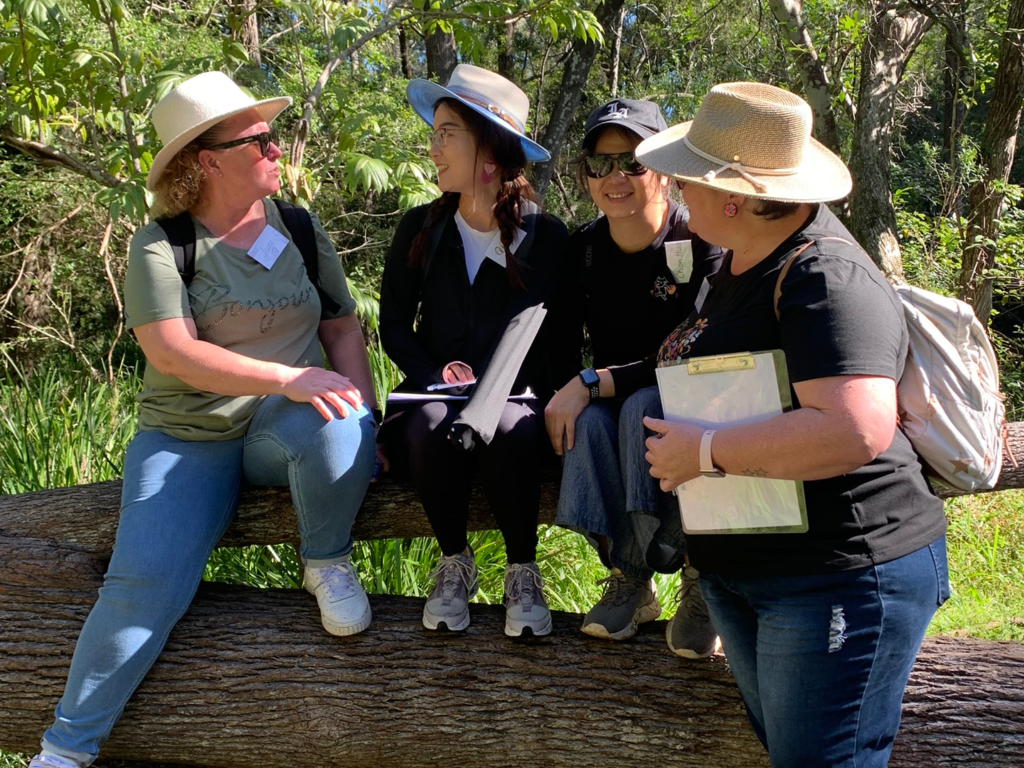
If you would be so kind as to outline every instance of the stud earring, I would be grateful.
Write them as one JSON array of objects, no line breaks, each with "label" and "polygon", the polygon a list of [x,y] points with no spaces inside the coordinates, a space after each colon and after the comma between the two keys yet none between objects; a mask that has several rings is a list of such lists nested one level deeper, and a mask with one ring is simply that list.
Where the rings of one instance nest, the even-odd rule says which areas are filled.
[{"label": "stud earring", "polygon": [[735,217],[738,212],[738,206],[734,203],[730,202],[725,205],[724,210],[726,217],[731,218]]}]

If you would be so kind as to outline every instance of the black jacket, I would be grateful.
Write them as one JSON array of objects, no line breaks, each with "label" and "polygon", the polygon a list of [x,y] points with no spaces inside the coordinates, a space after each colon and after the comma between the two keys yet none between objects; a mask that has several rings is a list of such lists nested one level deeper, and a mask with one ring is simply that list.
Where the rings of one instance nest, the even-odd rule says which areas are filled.
[{"label": "black jacket", "polygon": [[[423,392],[428,384],[442,382],[441,370],[447,363],[458,360],[469,364],[478,378],[483,375],[491,361],[491,355],[516,309],[547,299],[566,253],[568,230],[556,217],[539,212],[523,216],[531,233],[514,254],[527,265],[524,289],[512,289],[505,268],[489,259],[485,259],[472,286],[469,282],[461,237],[453,217],[437,225],[443,228],[425,276],[422,266],[410,266],[408,256],[414,239],[423,228],[430,205],[423,205],[408,211],[398,226],[386,262],[381,291],[379,329],[385,351],[406,376],[399,390]],[[543,401],[552,396],[555,385],[545,352],[552,329],[546,321],[521,368],[511,393],[520,394],[528,385]]]}]

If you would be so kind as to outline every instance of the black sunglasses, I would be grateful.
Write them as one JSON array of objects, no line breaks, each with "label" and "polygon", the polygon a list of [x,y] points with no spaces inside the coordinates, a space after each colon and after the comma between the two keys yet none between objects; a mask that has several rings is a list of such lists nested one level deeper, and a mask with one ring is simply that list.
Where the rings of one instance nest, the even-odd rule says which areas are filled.
[{"label": "black sunglasses", "polygon": [[648,169],[637,161],[632,151],[618,154],[596,154],[587,156],[584,160],[584,169],[587,176],[591,178],[603,178],[612,172],[616,166],[626,176],[637,176],[645,174]]},{"label": "black sunglasses", "polygon": [[209,150],[220,149],[225,149],[250,143],[257,142],[262,156],[266,157],[271,143],[277,144],[277,133],[268,131],[226,142],[215,144],[208,147]]}]

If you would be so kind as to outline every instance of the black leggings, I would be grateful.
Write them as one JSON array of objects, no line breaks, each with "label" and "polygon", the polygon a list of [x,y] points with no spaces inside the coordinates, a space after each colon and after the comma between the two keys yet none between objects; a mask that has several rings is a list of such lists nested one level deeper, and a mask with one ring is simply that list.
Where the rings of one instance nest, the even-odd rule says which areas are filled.
[{"label": "black leggings", "polygon": [[479,440],[473,452],[463,452],[454,448],[446,436],[464,404],[438,401],[414,407],[402,417],[403,427],[389,443],[389,453],[396,458],[407,458],[409,472],[444,556],[459,554],[466,548],[471,479],[475,468],[479,469],[484,491],[497,524],[505,539],[507,560],[510,564],[533,562],[536,558],[539,499],[539,473],[546,436],[542,407],[534,401],[506,403],[494,437],[488,446]]}]

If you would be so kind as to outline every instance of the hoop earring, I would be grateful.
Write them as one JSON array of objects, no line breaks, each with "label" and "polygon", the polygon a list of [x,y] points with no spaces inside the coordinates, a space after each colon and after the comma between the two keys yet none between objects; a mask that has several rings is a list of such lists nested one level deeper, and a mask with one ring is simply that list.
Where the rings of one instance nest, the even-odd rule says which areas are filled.
[{"label": "hoop earring", "polygon": [[724,206],[725,217],[732,218],[736,216],[738,212],[738,208],[735,203],[729,202]]}]

